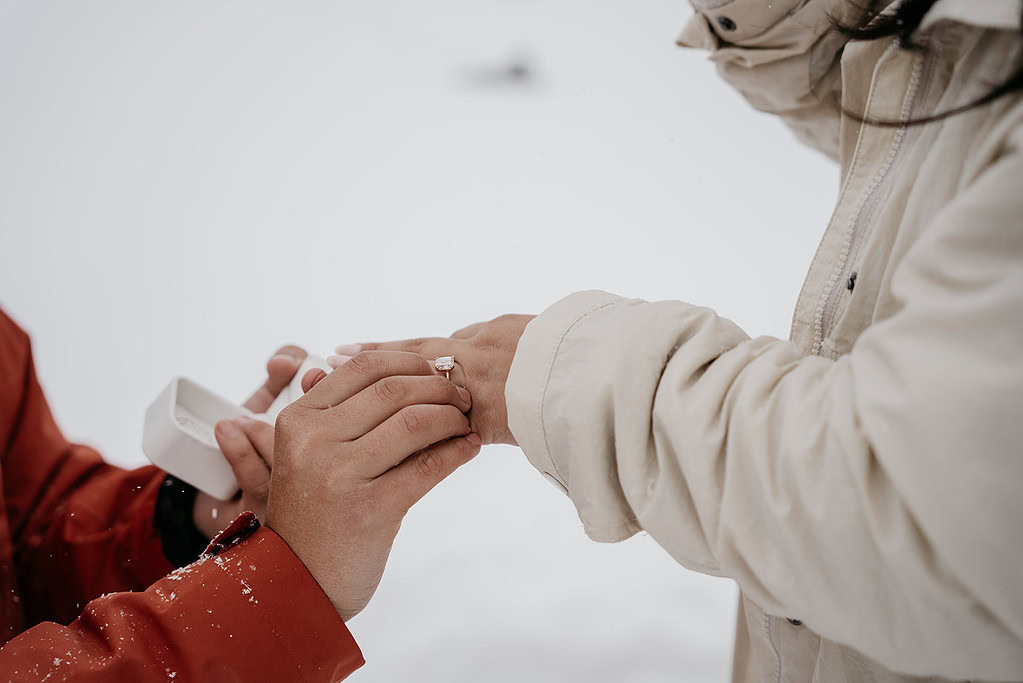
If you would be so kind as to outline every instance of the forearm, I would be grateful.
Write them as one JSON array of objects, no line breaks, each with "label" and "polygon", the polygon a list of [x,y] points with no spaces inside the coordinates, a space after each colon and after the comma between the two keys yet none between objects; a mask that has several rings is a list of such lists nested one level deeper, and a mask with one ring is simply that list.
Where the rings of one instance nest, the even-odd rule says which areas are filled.
[{"label": "forearm", "polygon": [[172,569],[162,554],[160,537],[154,523],[154,511],[163,473],[152,467],[129,471],[106,464],[95,450],[68,442],[55,424],[34,369],[28,336],[0,311],[0,427],[5,431],[2,464],[3,499],[11,535],[12,553],[28,623],[52,618],[67,622],[77,616],[85,603],[106,592],[143,589]]},{"label": "forearm", "polygon": [[[529,326],[521,341],[506,391],[512,432],[534,465],[559,480],[575,503],[589,536],[613,542],[644,528],[681,563],[696,570],[730,576],[767,612],[800,618],[824,636],[851,645],[896,669],[926,673],[931,666],[950,671],[965,663],[975,671],[1005,672],[1023,652],[1007,624],[991,617],[943,558],[954,546],[935,547],[907,500],[920,494],[941,498],[945,483],[927,481],[924,453],[908,451],[900,457],[915,459],[913,476],[892,479],[875,451],[876,434],[861,423],[865,374],[876,358],[856,357],[835,362],[804,355],[791,343],[774,339],[751,339],[730,322],[709,311],[678,302],[651,304],[584,292],[559,303]],[[964,489],[962,494],[983,505],[984,492]],[[951,654],[934,643],[959,642],[961,650]]]},{"label": "forearm", "polygon": [[[165,557],[160,533],[155,523],[156,500],[165,474],[153,467],[127,471],[102,463],[92,450],[70,445],[68,452],[39,484],[43,489],[16,536],[13,555],[29,624],[50,619],[66,623],[77,616],[86,603],[104,593],[144,589],[174,568]],[[5,475],[4,484],[18,486],[18,482]]]},{"label": "forearm", "polygon": [[276,534],[264,529],[245,540],[230,539],[225,542],[229,549],[173,573],[142,593],[119,593],[98,598],[85,607],[83,614],[67,627],[52,623],[41,624],[12,640],[0,652],[0,678],[11,681],[39,681],[53,674],[55,680],[88,681],[130,680],[135,681],[206,680],[218,670],[240,680],[293,680],[333,682],[343,679],[363,663],[359,649],[331,605],[299,561]]}]

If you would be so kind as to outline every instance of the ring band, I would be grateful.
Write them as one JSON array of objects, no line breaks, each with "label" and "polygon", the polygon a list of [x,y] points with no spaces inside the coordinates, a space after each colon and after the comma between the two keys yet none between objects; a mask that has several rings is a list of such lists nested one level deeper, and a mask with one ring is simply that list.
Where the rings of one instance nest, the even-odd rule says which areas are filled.
[{"label": "ring band", "polygon": [[454,369],[455,365],[455,360],[454,356],[443,356],[437,358],[434,363],[436,370],[440,372],[444,372],[446,378],[450,379],[450,371]]}]

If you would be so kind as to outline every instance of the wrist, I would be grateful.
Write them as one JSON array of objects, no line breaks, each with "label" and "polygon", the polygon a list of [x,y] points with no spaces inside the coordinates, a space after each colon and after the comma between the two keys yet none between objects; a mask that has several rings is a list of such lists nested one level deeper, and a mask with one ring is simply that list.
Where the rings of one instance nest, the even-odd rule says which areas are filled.
[{"label": "wrist", "polygon": [[192,523],[199,532],[208,539],[214,538],[231,520],[231,515],[226,513],[225,509],[228,504],[200,491],[195,498],[192,514]]},{"label": "wrist", "polygon": [[187,565],[195,561],[205,548],[210,540],[196,526],[194,518],[194,510],[198,492],[194,487],[168,474],[158,492],[156,507],[154,514],[154,524],[159,532],[164,554],[171,563],[179,567]]},{"label": "wrist", "polygon": [[344,612],[343,606],[336,599],[331,587],[326,581],[330,574],[321,571],[318,565],[315,549],[304,547],[302,533],[292,533],[287,524],[282,520],[276,519],[272,512],[268,510],[267,517],[263,527],[271,531],[281,539],[306,570],[343,621],[347,623],[349,617]]}]

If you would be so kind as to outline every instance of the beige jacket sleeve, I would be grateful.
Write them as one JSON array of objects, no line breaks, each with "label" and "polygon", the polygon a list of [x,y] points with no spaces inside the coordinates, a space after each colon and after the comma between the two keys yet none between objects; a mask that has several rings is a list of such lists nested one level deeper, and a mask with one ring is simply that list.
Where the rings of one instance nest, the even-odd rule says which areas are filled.
[{"label": "beige jacket sleeve", "polygon": [[802,141],[836,159],[839,151],[841,95],[840,53],[847,40],[832,30],[831,16],[847,21],[854,21],[854,3],[842,0],[690,0],[696,12],[678,39],[680,46],[708,50],[722,77],[735,88],[758,110],[779,115]]},{"label": "beige jacket sleeve", "polygon": [[646,303],[597,292],[580,292],[560,301],[529,324],[516,353],[506,390],[510,428],[531,463],[565,490],[575,504],[587,534],[598,541],[618,541],[644,529],[685,567],[736,579],[742,590],[768,613],[802,619],[820,635],[853,647],[893,669],[909,673],[1019,680],[1023,671],[1023,233],[1022,128],[1012,149],[942,212],[895,269],[891,288],[904,307],[864,332],[850,354],[834,361],[806,355],[789,341],[751,337],[710,310],[679,302]]}]

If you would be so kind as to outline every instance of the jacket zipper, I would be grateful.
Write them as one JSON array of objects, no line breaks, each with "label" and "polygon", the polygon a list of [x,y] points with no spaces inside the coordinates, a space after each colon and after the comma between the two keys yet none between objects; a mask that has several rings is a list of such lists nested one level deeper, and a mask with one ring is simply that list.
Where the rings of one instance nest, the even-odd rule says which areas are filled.
[{"label": "jacket zipper", "polygon": [[[891,186],[894,169],[905,147],[904,143],[908,128],[904,126],[897,130],[884,163],[877,173],[867,191],[862,195],[854,215],[853,223],[839,256],[839,262],[832,277],[827,286],[827,295],[819,305],[815,318],[815,332],[812,355],[822,355],[824,341],[832,332],[839,303],[846,290],[845,284],[851,276],[856,254],[874,212]],[[917,59],[906,94],[899,121],[909,121],[912,117],[925,76],[929,69],[929,59],[926,53]]]}]

